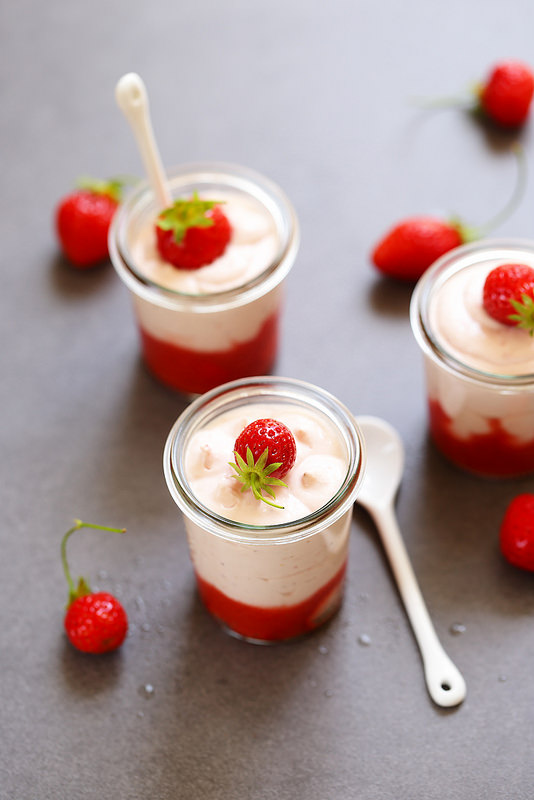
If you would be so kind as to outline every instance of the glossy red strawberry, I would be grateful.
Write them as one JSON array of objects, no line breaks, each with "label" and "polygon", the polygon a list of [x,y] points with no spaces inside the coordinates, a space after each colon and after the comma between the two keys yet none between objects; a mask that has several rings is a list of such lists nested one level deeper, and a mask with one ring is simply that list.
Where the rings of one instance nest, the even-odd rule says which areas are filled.
[{"label": "glossy red strawberry", "polygon": [[61,545],[61,554],[63,566],[69,589],[69,600],[64,620],[64,627],[69,641],[79,650],[86,653],[101,654],[118,648],[125,639],[128,628],[127,615],[121,603],[111,594],[104,592],[93,593],[84,578],[79,578],[76,588],[71,576],[66,556],[66,544],[71,535],[82,528],[88,528],[121,533],[125,530],[86,523],[76,519],[74,526],[64,535]]},{"label": "glossy red strawberry", "polygon": [[534,91],[534,75],[530,67],[520,61],[508,60],[497,63],[486,81],[479,90],[480,107],[485,114],[501,126],[508,128],[515,128],[520,126],[527,120]]},{"label": "glossy red strawberry", "polygon": [[55,218],[57,236],[64,254],[74,267],[83,269],[93,267],[108,258],[108,247],[107,242],[109,227],[121,197],[122,182],[116,181],[101,181],[90,179],[80,181],[81,188],[64,197],[57,206]]},{"label": "glossy red strawberry", "polygon": [[513,565],[529,571],[534,571],[534,495],[526,493],[516,496],[510,503],[505,513],[500,530],[500,547],[503,555]]},{"label": "glossy red strawberry", "polygon": [[177,268],[192,270],[210,264],[223,254],[230,240],[232,231],[229,221],[216,201],[201,200],[195,192],[191,200],[178,200],[162,212],[156,223],[157,246],[162,258]]},{"label": "glossy red strawberry", "polygon": [[372,260],[377,269],[385,275],[406,281],[416,281],[436,259],[448,251],[462,244],[465,239],[460,225],[429,216],[415,216],[403,220],[397,224],[381,239],[372,252]]},{"label": "glossy red strawberry", "polygon": [[235,462],[230,462],[236,473],[236,478],[241,481],[243,491],[250,488],[256,498],[276,507],[280,507],[263,497],[262,490],[275,499],[275,494],[272,486],[286,486],[281,480],[294,465],[296,457],[296,444],[292,433],[284,424],[273,419],[257,419],[245,427],[235,441],[234,450]]},{"label": "glossy red strawberry", "polygon": [[494,268],[487,276],[483,290],[483,307],[489,315],[501,323],[510,326],[516,326],[527,330],[532,334],[534,330],[534,268],[524,264],[507,263]]}]

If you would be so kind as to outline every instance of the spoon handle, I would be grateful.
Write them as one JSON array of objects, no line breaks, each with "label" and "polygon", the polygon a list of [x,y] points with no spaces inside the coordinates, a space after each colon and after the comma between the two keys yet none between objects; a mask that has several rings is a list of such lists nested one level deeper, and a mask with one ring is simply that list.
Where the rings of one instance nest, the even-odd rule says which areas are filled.
[{"label": "spoon handle", "polygon": [[150,184],[154,191],[158,202],[161,208],[165,208],[171,205],[172,200],[167,186],[166,179],[158,149],[155,140],[149,112],[149,104],[145,84],[137,73],[128,73],[121,78],[116,85],[115,94],[118,106],[122,110],[134,133]]},{"label": "spoon handle", "polygon": [[390,563],[402,599],[423,659],[426,684],[431,697],[438,706],[448,707],[459,705],[466,697],[466,686],[463,676],[445,652],[436,634],[421,593],[402,538],[393,507],[388,506],[370,511],[381,534],[382,542]]}]

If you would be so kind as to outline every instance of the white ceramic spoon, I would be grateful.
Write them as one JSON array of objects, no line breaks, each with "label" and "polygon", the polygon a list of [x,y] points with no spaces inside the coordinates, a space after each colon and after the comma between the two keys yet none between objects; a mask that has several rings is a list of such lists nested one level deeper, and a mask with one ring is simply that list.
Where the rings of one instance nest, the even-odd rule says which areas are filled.
[{"label": "white ceramic spoon", "polygon": [[150,184],[161,208],[166,208],[172,204],[172,200],[156,143],[150,118],[147,92],[143,80],[135,73],[128,73],[121,78],[116,85],[115,94],[117,102],[130,125],[135,136],[148,178]]},{"label": "white ceramic spoon", "polygon": [[395,497],[402,477],[404,464],[404,449],[399,435],[389,424],[379,418],[362,416],[356,418],[365,439],[367,454],[367,467],[357,500],[371,515],[377,526],[410,622],[422,656],[427,687],[431,697],[438,706],[448,707],[458,705],[465,699],[466,685],[462,675],[445,652],[436,634],[406,551],[396,519],[394,508]]}]

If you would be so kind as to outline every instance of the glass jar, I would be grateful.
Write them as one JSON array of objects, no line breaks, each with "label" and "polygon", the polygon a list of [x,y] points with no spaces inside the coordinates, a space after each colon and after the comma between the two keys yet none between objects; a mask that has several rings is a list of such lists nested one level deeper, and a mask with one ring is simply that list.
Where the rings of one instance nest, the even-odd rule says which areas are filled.
[{"label": "glass jar", "polygon": [[534,339],[526,330],[506,325],[491,318],[482,306],[484,280],[490,271],[500,265],[518,263],[534,267],[534,242],[518,240],[487,240],[455,248],[438,259],[419,281],[412,297],[410,315],[413,332],[424,356],[431,436],[438,449],[454,464],[470,472],[487,477],[520,477],[534,472]]},{"label": "glass jar", "polygon": [[[236,226],[219,266],[209,264],[197,270],[179,270],[161,260],[156,251],[154,225],[160,210],[153,192],[146,182],[141,183],[117,210],[109,232],[109,253],[116,271],[131,293],[145,363],[152,374],[163,383],[185,394],[197,394],[234,379],[269,372],[277,355],[279,322],[284,281],[295,260],[299,243],[299,226],[294,209],[280,188],[263,176],[240,166],[207,163],[185,165],[169,171],[168,184],[172,198],[189,198],[196,192],[203,197],[239,206],[241,218],[243,208],[250,207],[250,213],[263,222],[270,235],[257,242],[247,240],[250,230]],[[256,266],[251,275],[243,266],[253,261]]]},{"label": "glass jar", "polygon": [[[228,383],[196,399],[179,417],[169,434],[164,451],[164,471],[169,492],[183,514],[191,556],[200,595],[207,609],[230,633],[250,641],[264,643],[291,639],[313,630],[331,617],[341,604],[348,555],[351,512],[364,473],[364,448],[360,432],[352,414],[330,394],[310,384],[285,378],[259,377]],[[237,409],[255,420],[256,409],[273,407],[283,416],[284,410],[305,415],[331,431],[343,456],[343,477],[337,490],[316,510],[299,518],[272,523],[277,514],[268,516],[270,524],[245,522],[223,516],[207,507],[192,490],[185,466],[192,437],[207,426],[213,427],[222,416]],[[259,521],[263,510],[261,501],[253,500],[259,507]],[[234,458],[230,445],[228,460]]]}]

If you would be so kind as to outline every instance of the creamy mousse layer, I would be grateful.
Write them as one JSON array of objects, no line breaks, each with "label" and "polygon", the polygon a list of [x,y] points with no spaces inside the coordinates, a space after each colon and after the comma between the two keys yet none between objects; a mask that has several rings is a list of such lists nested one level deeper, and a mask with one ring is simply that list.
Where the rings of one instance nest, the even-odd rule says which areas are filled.
[{"label": "creamy mousse layer", "polygon": [[[340,434],[332,423],[321,415],[288,405],[274,403],[266,406],[253,404],[226,412],[191,437],[185,459],[185,472],[192,491],[199,502],[226,519],[253,526],[270,526],[297,520],[324,506],[337,492],[345,479],[348,465],[345,445]],[[295,604],[310,596],[334,577],[346,562],[351,514],[350,510],[331,526],[326,522],[324,531],[303,539],[278,543],[265,542],[258,530],[258,544],[240,543],[209,534],[186,518],[191,555],[197,574],[229,597],[254,606],[275,607]],[[289,427],[296,439],[297,453],[295,465],[283,479],[288,487],[276,487],[276,501],[283,509],[274,508],[255,498],[250,490],[243,492],[231,465],[235,440],[243,428],[256,419],[268,417],[276,419]],[[254,528],[244,532],[254,536]]]},{"label": "creamy mousse layer", "polygon": [[[164,261],[157,250],[154,228],[156,217],[152,217],[136,227],[129,243],[131,257],[138,271],[157,286],[194,297],[200,297],[236,288],[250,281],[269,267],[278,254],[279,238],[274,220],[266,208],[252,197],[216,191],[214,196],[200,193],[203,198],[224,201],[223,209],[232,226],[232,237],[223,255],[212,263],[196,270],[181,270]],[[283,285],[279,284],[248,303],[217,309],[206,307],[202,314],[195,307],[187,311],[187,305],[179,309],[170,308],[136,295],[133,299],[139,325],[153,337],[189,350],[203,352],[225,352],[234,346],[254,339],[268,319],[278,313],[282,300]]]},{"label": "creamy mousse layer", "polygon": [[139,272],[149,280],[161,287],[190,295],[202,295],[225,291],[244,285],[264,271],[276,258],[279,247],[279,238],[274,220],[266,208],[253,198],[233,193],[227,193],[217,190],[212,194],[198,193],[202,199],[221,201],[221,207],[232,226],[232,235],[223,255],[210,264],[194,270],[185,270],[177,268],[162,259],[157,248],[155,231],[156,216],[146,220],[137,230],[129,243],[132,260]]},{"label": "creamy mousse layer", "polygon": [[430,327],[436,339],[445,351],[466,365],[496,375],[516,375],[534,374],[534,339],[526,330],[505,325],[492,318],[485,310],[482,303],[484,283],[489,272],[504,262],[495,260],[474,265],[468,269],[460,270],[445,281],[431,301],[429,312]]}]

